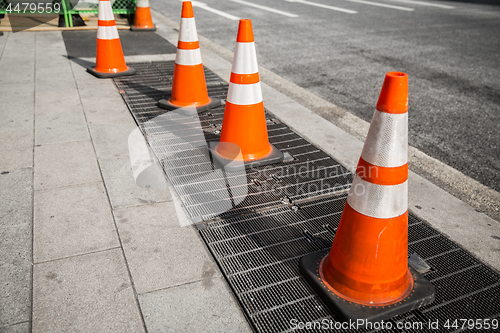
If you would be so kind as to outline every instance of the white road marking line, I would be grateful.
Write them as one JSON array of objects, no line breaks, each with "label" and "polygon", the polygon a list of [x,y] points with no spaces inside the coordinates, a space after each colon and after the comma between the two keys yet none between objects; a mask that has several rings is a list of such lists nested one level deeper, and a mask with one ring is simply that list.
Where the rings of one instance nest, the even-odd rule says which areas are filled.
[{"label": "white road marking line", "polygon": [[210,7],[206,4],[201,2],[195,1],[191,1],[193,7],[197,7],[216,14],[229,19],[232,20],[240,20],[240,18],[224,12],[218,10]]},{"label": "white road marking line", "polygon": [[413,4],[425,6],[430,6],[437,7],[445,9],[452,9],[456,8],[452,6],[438,4],[420,1],[406,0],[386,0],[389,1],[393,1],[411,4]]},{"label": "white road marking line", "polygon": [[304,0],[284,0],[288,2],[294,2],[309,5],[327,9],[343,12],[351,14],[355,14],[358,12],[351,10],[345,9],[337,7],[326,5],[318,3],[306,1]]},{"label": "white road marking line", "polygon": [[268,7],[252,3],[246,1],[238,0],[229,0],[231,1],[245,5],[257,8],[285,16],[295,18],[293,17],[298,17],[298,15],[294,14]]},{"label": "white road marking line", "polygon": [[394,9],[406,11],[414,11],[414,9],[412,8],[396,6],[379,3],[375,2],[359,0],[343,0],[346,1],[358,3],[376,6]]}]

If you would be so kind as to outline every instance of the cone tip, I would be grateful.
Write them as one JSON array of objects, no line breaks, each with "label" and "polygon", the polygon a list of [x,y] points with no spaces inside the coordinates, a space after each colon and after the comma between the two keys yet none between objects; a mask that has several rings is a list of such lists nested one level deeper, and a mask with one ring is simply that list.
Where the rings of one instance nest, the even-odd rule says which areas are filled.
[{"label": "cone tip", "polygon": [[408,74],[401,72],[389,72],[386,74],[377,105],[377,110],[389,113],[406,113],[408,110]]},{"label": "cone tip", "polygon": [[250,19],[242,19],[239,21],[239,25],[237,38],[237,42],[254,42],[254,38],[253,33],[252,24]]},{"label": "cone tip", "polygon": [[193,18],[194,16],[193,8],[192,5],[191,1],[183,1],[182,6],[182,10],[181,17],[184,18]]}]

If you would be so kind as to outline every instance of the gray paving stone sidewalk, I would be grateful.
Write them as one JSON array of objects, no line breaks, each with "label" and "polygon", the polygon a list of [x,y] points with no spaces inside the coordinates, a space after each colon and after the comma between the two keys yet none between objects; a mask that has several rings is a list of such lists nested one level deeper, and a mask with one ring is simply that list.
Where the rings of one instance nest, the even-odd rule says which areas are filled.
[{"label": "gray paving stone sidewalk", "polygon": [[[192,226],[181,227],[174,201],[161,169],[157,168],[155,178],[163,181],[164,185],[149,189],[136,185],[132,171],[128,147],[128,137],[136,125],[113,82],[109,80],[99,80],[88,74],[82,64],[68,59],[61,32],[22,32],[0,36],[0,133],[0,303],[0,332],[251,332],[249,326],[215,263]],[[172,59],[172,55],[162,55],[159,59]]]}]

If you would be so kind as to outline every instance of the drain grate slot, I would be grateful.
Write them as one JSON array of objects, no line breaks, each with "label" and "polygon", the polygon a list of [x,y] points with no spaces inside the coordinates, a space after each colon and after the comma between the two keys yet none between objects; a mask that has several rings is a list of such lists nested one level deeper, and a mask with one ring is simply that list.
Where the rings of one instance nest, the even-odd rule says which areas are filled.
[{"label": "drain grate slot", "polygon": [[[274,308],[282,307],[293,302],[304,300],[310,298],[313,292],[306,281],[300,278],[298,278],[269,286],[245,293],[240,295],[242,303],[247,305],[246,306],[247,311],[253,315],[263,312],[266,312]],[[277,296],[272,298],[266,297],[269,294]]]},{"label": "drain grate slot", "polygon": [[452,323],[457,318],[462,325],[461,319],[474,319],[495,318],[500,319],[500,302],[498,302],[498,295],[500,295],[500,285],[498,284],[494,286],[486,288],[481,291],[462,296],[456,300],[441,306],[435,307],[430,310],[425,312],[426,317],[432,318],[434,322],[437,319],[443,323],[450,318]]},{"label": "drain grate slot", "polygon": [[[499,284],[500,282],[497,276],[488,268],[482,265],[480,266],[472,267],[471,269],[465,270],[449,276],[444,279],[435,280],[431,281],[436,289],[436,300],[431,304],[426,307],[432,308],[439,304],[451,301],[463,295],[469,294]],[[468,279],[469,276],[473,276],[475,278]],[[467,280],[467,284],[462,283]],[[424,311],[425,307],[421,310]]]},{"label": "drain grate slot", "polygon": [[[247,171],[244,175],[224,173],[212,165],[207,147],[206,141],[217,141],[223,118],[224,105],[196,115],[185,115],[164,110],[157,106],[157,100],[170,96],[174,61],[131,64],[137,71],[137,75],[113,79],[189,215],[194,221],[201,222],[199,231],[253,326],[257,332],[350,332],[349,330],[325,329],[325,325],[336,322],[334,317],[298,272],[299,259],[309,253],[330,248],[339,223],[353,176],[347,169],[282,123],[271,114],[266,114],[269,138],[276,147],[292,157],[287,161]],[[469,318],[500,318],[500,275],[423,221],[410,214],[408,233],[409,244],[408,255],[416,254],[433,269],[423,274],[436,287],[436,298],[433,303],[416,311],[392,318],[391,323],[403,321],[416,322],[441,321]],[[211,71],[205,69],[208,90],[211,97],[225,99],[228,86]],[[310,329],[294,330],[294,324],[317,322]],[[420,332],[435,332],[424,325]],[[379,332],[400,332],[394,329]],[[232,185],[228,196],[228,184]],[[367,332],[362,329],[352,332]]]}]

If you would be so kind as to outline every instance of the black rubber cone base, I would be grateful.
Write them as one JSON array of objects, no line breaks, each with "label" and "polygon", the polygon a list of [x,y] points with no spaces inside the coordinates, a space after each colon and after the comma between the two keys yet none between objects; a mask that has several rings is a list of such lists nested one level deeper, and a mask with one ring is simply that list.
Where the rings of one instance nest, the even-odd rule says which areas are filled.
[{"label": "black rubber cone base", "polygon": [[[223,100],[219,99],[211,99],[211,102],[205,105],[204,105],[196,107],[195,106],[197,113],[200,113],[208,110],[222,105],[223,104]],[[173,104],[168,101],[170,100],[165,99],[161,99],[158,103],[159,107],[169,110],[174,110],[184,108],[186,107],[180,107]],[[187,107],[190,108],[192,107]]]},{"label": "black rubber cone base", "polygon": [[217,143],[211,142],[209,150],[213,160],[214,164],[228,172],[233,172],[271,164],[278,163],[282,162],[284,158],[284,154],[279,150],[275,146],[271,145],[272,150],[268,155],[261,159],[250,161],[252,162],[235,161],[225,158],[218,154],[215,150]]},{"label": "black rubber cone base", "polygon": [[156,25],[153,26],[155,27],[149,28],[140,28],[132,25],[130,28],[131,31],[138,31],[149,32],[153,32],[157,30]]},{"label": "black rubber cone base", "polygon": [[408,296],[400,301],[390,305],[380,306],[370,306],[349,301],[334,293],[328,288],[320,277],[319,272],[320,263],[330,250],[324,250],[304,256],[301,260],[299,269],[301,273],[330,309],[331,309],[337,320],[347,322],[361,323],[358,328],[368,327],[367,322],[373,323],[388,319],[393,317],[419,308],[433,302],[435,293],[434,286],[420,274],[409,265],[409,269],[414,281],[413,289]]},{"label": "black rubber cone base", "polygon": [[98,78],[112,78],[116,77],[133,75],[137,72],[134,68],[130,67],[125,71],[117,73],[107,73],[99,72],[94,69],[94,67],[88,67],[86,71]]}]

